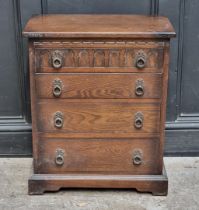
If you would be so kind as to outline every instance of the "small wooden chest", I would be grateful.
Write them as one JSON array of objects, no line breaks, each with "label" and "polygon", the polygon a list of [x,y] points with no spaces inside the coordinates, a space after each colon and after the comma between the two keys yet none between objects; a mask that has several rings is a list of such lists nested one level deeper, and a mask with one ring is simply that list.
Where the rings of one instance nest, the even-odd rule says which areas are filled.
[{"label": "small wooden chest", "polygon": [[29,194],[41,194],[45,191],[56,191],[62,188],[78,187],[83,188],[133,188],[145,192],[151,192],[155,195],[167,195],[168,181],[163,164],[164,131],[167,91],[170,37],[176,36],[173,28],[167,18],[133,15],[46,15],[44,16],[36,16],[30,19],[25,28],[23,33],[29,40],[30,87],[31,95],[32,126],[34,169],[34,174],[29,180]]}]

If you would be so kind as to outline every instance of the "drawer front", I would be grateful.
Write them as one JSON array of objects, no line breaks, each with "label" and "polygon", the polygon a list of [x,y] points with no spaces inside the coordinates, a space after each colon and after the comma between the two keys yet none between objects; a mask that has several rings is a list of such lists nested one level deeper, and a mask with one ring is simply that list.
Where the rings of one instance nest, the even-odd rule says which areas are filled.
[{"label": "drawer front", "polygon": [[147,174],[161,174],[161,169],[159,165],[159,143],[158,139],[151,139],[146,139],[84,139],[40,139],[39,148],[38,155],[39,153],[37,173],[84,173],[126,174],[138,174],[142,175]]},{"label": "drawer front", "polygon": [[54,43],[48,42],[50,43],[35,43],[36,68],[36,72],[158,72],[162,71],[164,51],[164,42],[103,42],[99,43],[95,42],[64,42]]},{"label": "drawer front", "polygon": [[161,88],[162,76],[159,74],[121,74],[97,74],[87,73],[85,74],[54,74],[36,75],[36,91],[39,98],[75,98],[79,99],[94,98],[98,99],[113,98],[161,98]]},{"label": "drawer front", "polygon": [[61,133],[74,134],[74,136],[77,134],[82,137],[86,134],[88,134],[92,136],[108,134],[117,134],[118,136],[121,134],[128,137],[131,134],[137,133],[139,134],[144,133],[148,134],[159,133],[160,113],[160,109],[159,104],[145,104],[132,102],[128,100],[124,100],[119,99],[115,100],[75,100],[77,99],[69,100],[63,100],[41,100],[37,105],[37,120],[38,130],[41,132],[57,132]]}]

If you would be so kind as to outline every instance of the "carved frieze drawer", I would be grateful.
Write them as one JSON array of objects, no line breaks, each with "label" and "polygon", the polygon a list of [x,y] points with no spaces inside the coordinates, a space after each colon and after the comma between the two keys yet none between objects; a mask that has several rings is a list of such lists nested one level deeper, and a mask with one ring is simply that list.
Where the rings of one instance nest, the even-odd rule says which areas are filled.
[{"label": "carved frieze drawer", "polygon": [[130,42],[67,42],[41,43],[35,43],[36,68],[36,72],[160,72],[162,71],[164,51],[163,48],[165,43],[159,42],[135,42]]}]

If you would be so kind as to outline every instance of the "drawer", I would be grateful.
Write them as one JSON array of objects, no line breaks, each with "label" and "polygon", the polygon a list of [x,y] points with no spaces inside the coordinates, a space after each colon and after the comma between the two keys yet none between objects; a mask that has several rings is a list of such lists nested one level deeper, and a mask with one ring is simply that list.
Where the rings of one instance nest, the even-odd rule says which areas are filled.
[{"label": "drawer", "polygon": [[35,50],[36,72],[102,72],[158,72],[162,71],[164,52],[164,42],[121,42],[116,42],[59,42],[55,42],[35,43]]},{"label": "drawer", "polygon": [[70,136],[77,136],[82,137],[88,134],[92,137],[93,136],[108,136],[115,135],[120,136],[120,135],[128,137],[136,134],[140,135],[145,132],[145,135],[159,133],[160,113],[160,108],[158,103],[139,103],[134,101],[122,99],[112,100],[107,99],[105,100],[82,100],[73,99],[69,100],[59,99],[61,100],[40,100],[37,106],[37,123],[39,132],[57,132],[61,133],[70,134]]},{"label": "drawer", "polygon": [[161,98],[161,91],[162,74],[152,74],[148,73],[144,74],[134,74],[125,73],[127,74],[114,73],[110,74],[100,73],[101,74],[87,73],[81,74],[75,73],[77,74],[42,74],[36,75],[36,90],[38,98],[74,98],[85,99],[94,98],[98,99],[113,98]]},{"label": "drawer", "polygon": [[47,139],[43,138],[45,139],[40,139],[38,151],[39,156],[37,166],[37,173],[74,173],[89,173],[120,174],[138,174],[142,175],[147,174],[156,174],[161,173],[161,169],[159,165],[159,143],[158,139],[152,139],[148,138],[144,139],[78,139]]}]

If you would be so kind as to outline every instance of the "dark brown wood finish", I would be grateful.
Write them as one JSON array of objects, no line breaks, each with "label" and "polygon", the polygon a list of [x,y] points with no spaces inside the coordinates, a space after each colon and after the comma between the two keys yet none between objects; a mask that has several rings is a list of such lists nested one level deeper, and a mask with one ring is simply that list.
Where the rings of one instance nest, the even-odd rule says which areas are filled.
[{"label": "dark brown wood finish", "polygon": [[[164,49],[165,42],[159,41],[131,41],[127,40],[123,41],[117,41],[113,40],[105,41],[93,41],[89,40],[85,41],[80,41],[78,42],[73,40],[67,42],[63,41],[52,41],[46,42],[35,43],[36,55],[36,71],[39,72],[56,72],[54,73],[61,72],[140,72],[162,72]],[[57,54],[61,59],[61,64],[60,68],[54,68],[52,63],[53,57]],[[145,65],[142,69],[137,67],[137,59],[141,56],[145,56]]]},{"label": "dark brown wood finish", "polygon": [[56,191],[63,187],[133,188],[145,192],[151,192],[155,195],[166,195],[168,184],[167,176],[163,169],[164,130],[169,54],[169,40],[175,33],[168,19],[164,17],[151,17],[135,15],[48,15],[34,17],[29,21],[24,31],[24,35],[29,37],[30,84],[31,88],[31,101],[33,132],[34,175],[29,179],[29,194],[41,194],[46,191]]},{"label": "dark brown wood finish", "polygon": [[86,38],[84,37],[91,38],[101,37],[110,38],[167,38],[175,36],[174,30],[172,26],[166,17],[153,17],[137,15],[46,15],[42,16],[36,16],[30,19],[26,26],[24,30],[24,35],[30,37],[34,38],[49,37],[57,38],[61,37],[68,38]]},{"label": "dark brown wood finish", "polygon": [[[72,173],[76,174],[87,173],[97,174],[95,173],[106,174],[123,174],[152,175],[159,174],[163,171],[158,164],[159,161],[157,157],[159,154],[159,142],[157,138],[133,139],[83,139],[85,138],[77,139],[61,139],[47,138],[49,139],[41,138],[40,141],[39,156],[38,165],[36,173],[49,174],[57,174]],[[57,165],[55,161],[56,157],[56,151],[61,148],[63,151],[64,162],[63,166]],[[134,153],[138,149],[142,154],[142,164],[137,165],[133,163]]]},{"label": "dark brown wood finish", "polygon": [[[127,137],[136,133],[143,134],[147,135],[147,133],[159,133],[160,113],[160,109],[159,104],[150,104],[131,102],[131,100],[90,100],[80,100],[75,100],[42,100],[38,101],[37,108],[37,126],[39,132],[53,132],[76,134],[83,138],[85,133],[89,133],[93,138],[97,134],[102,136],[108,133],[109,135],[116,133],[119,137],[121,133]],[[143,114],[143,120],[142,127],[138,128],[135,127],[136,116],[138,112]],[[56,127],[55,124],[56,116],[57,111],[61,113],[63,118],[63,123],[62,127]]]},{"label": "dark brown wood finish", "polygon": [[37,96],[42,99],[68,99],[115,99],[125,99],[134,98],[141,99],[146,98],[156,99],[161,98],[161,94],[162,74],[148,74],[148,73],[140,75],[140,74],[104,74],[105,73],[98,74],[94,73],[90,73],[80,74],[76,73],[74,74],[48,74],[42,75],[40,74],[35,76],[36,82],[36,88]]},{"label": "dark brown wood finish", "polygon": [[34,174],[29,180],[29,194],[31,195],[35,194],[38,195],[42,195],[46,191],[57,191],[63,188],[118,188],[125,189],[123,188],[131,189],[135,189],[141,192],[152,192],[153,195],[163,196],[167,195],[168,191],[168,183],[167,174],[164,168],[161,175],[117,175],[85,174],[66,174],[62,175],[58,174]]}]

